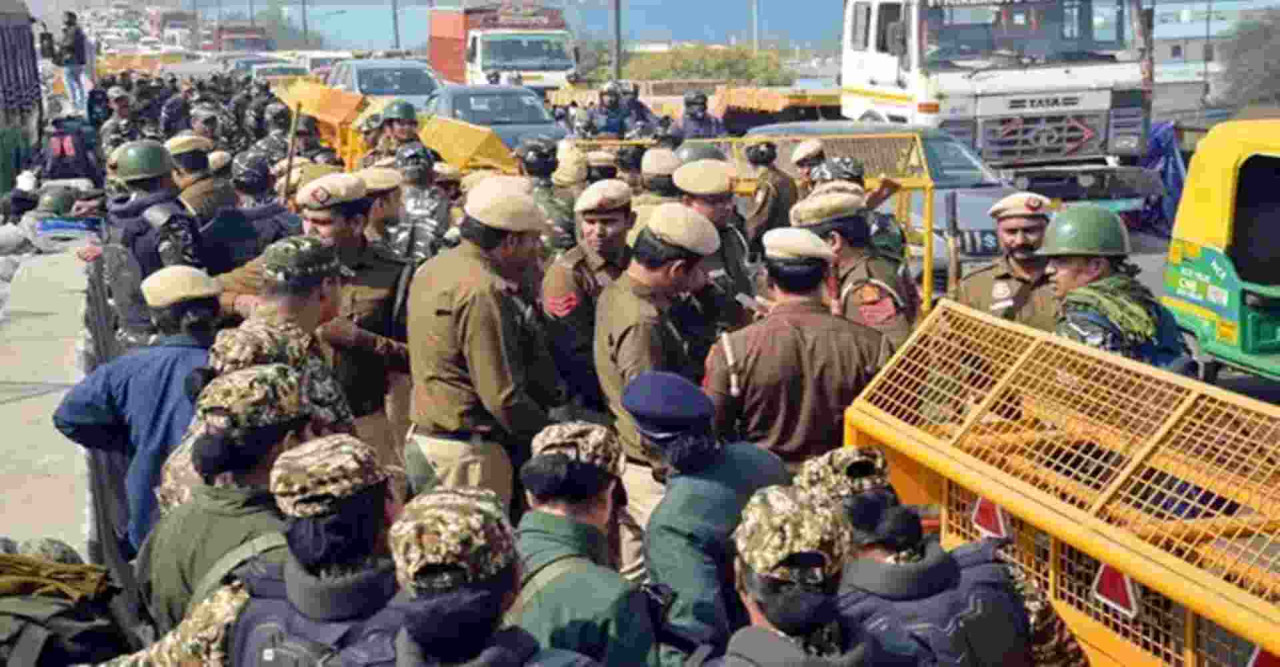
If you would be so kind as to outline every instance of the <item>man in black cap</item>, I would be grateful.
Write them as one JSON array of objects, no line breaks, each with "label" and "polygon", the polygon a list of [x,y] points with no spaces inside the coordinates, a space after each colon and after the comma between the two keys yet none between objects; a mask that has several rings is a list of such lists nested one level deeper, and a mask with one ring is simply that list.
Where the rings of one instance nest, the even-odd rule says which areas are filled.
[{"label": "man in black cap", "polygon": [[78,24],[77,15],[70,10],[64,13],[64,22],[62,36],[59,45],[59,53],[64,72],[67,93],[74,108],[80,111],[85,109],[86,102],[85,91],[82,79],[87,61],[87,47],[85,34]]}]

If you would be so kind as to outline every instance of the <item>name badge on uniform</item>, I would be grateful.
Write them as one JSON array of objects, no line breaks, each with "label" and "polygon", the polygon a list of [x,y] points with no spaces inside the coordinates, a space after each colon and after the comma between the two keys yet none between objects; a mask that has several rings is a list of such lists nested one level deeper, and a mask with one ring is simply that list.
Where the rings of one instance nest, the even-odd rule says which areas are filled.
[{"label": "name badge on uniform", "polygon": [[992,292],[991,296],[993,300],[1009,299],[1012,295],[1012,291],[1008,283],[1002,281],[993,283]]}]

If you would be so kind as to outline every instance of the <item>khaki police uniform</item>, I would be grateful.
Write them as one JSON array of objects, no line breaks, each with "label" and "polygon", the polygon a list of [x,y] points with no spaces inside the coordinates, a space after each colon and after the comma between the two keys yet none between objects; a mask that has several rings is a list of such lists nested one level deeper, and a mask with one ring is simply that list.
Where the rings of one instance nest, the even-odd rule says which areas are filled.
[{"label": "khaki police uniform", "polygon": [[[838,263],[836,302],[833,306],[833,312],[857,323],[869,326],[885,334],[895,349],[903,345],[911,333],[918,310],[918,297],[914,284],[899,273],[899,264],[893,260],[876,255],[869,245],[861,248],[848,248]],[[812,227],[857,214],[863,207],[865,199],[843,192],[831,192],[813,196],[798,203],[791,211],[791,225],[797,227]]]},{"label": "khaki police uniform", "polygon": [[[459,246],[438,254],[418,268],[410,292],[409,343],[414,352],[412,357],[413,393],[410,436],[405,447],[411,486],[430,476],[428,468],[444,487],[482,486],[497,492],[508,505],[512,500],[514,474],[533,436],[550,422],[547,411],[539,400],[524,349],[518,285],[502,276],[497,265],[483,249],[464,238]],[[471,191],[464,212],[480,224],[513,233],[544,233],[548,223],[531,195],[495,180]]]},{"label": "khaki police uniform", "polygon": [[[965,277],[957,286],[956,301],[972,308],[1048,332],[1055,332],[1058,305],[1049,275],[1044,270],[1034,279],[1016,270],[1007,255]],[[995,204],[988,213],[998,222],[1009,217],[1040,218],[1047,225],[1050,200],[1034,193],[1024,192],[1006,197]]]},{"label": "khaki police uniform", "polygon": [[[749,250],[746,239],[734,225],[726,223],[716,228],[720,239],[720,248],[706,258],[703,265],[708,273],[710,284],[694,295],[693,304],[698,311],[698,319],[714,328],[706,330],[713,336],[723,331],[736,329],[751,323],[751,313],[736,299],[740,295],[754,297],[755,288],[753,276],[748,271],[747,263]],[[716,196],[732,192],[733,168],[725,161],[708,159],[694,161],[680,167],[673,175],[674,184],[684,193],[694,196]],[[705,358],[709,343],[694,353],[697,358]],[[686,319],[681,325],[696,326]]]},{"label": "khaki police uniform", "polygon": [[[646,151],[642,158],[641,169],[642,180],[647,184],[650,179],[657,177],[671,178],[682,163],[673,150],[665,148],[653,148]],[[664,203],[681,201],[678,197],[665,196],[652,191],[646,191],[633,197],[632,204],[633,210],[636,214],[636,223],[637,228],[642,225],[654,208]]]},{"label": "khaki police uniform", "polygon": [[[791,157],[792,164],[797,166],[803,161],[821,158],[824,154],[824,147],[819,139],[809,139],[800,143],[793,149]],[[805,199],[812,193],[814,185],[808,178],[802,178],[797,181],[797,191],[798,199]]]},{"label": "khaki police uniform", "polygon": [[[375,448],[384,464],[402,463],[399,441],[388,422],[385,407],[391,372],[406,373],[410,369],[402,314],[393,312],[399,283],[410,278],[406,263],[384,246],[365,242],[359,249],[338,251],[342,264],[354,273],[354,277],[342,285],[339,317],[349,320],[359,329],[354,346],[333,350],[334,373],[343,388],[356,419],[357,432],[363,440]],[[334,205],[367,197],[367,189],[363,180],[352,174],[339,173],[320,177],[303,186],[297,196],[298,205],[313,217],[327,215]],[[260,295],[264,287],[263,264],[261,256],[242,267],[218,277],[224,289],[221,299],[224,310],[230,311],[234,306],[235,297],[242,294]]]},{"label": "khaki police uniform", "polygon": [[[231,184],[224,179],[213,177],[212,163],[209,170],[202,174],[196,175],[193,180],[185,185],[180,193],[179,198],[202,225],[209,222],[220,210],[239,207],[239,198]],[[214,145],[209,139],[193,135],[172,138],[165,143],[166,149],[174,156],[200,152],[207,154],[213,151]]]},{"label": "khaki police uniform", "polygon": [[[723,335],[708,357],[704,387],[714,401],[718,433],[767,448],[792,467],[841,445],[841,422],[830,415],[841,413],[891,356],[893,350],[882,333],[831,314],[818,296],[808,300],[785,300],[773,306],[765,319],[734,333]],[[819,236],[800,228],[781,228],[764,234],[766,263],[831,262],[836,255]]]},{"label": "khaki police uniform", "polygon": [[745,233],[752,250],[757,253],[761,248],[761,237],[769,230],[788,226],[791,209],[799,199],[799,192],[795,180],[771,164],[760,167],[757,177],[756,191],[746,217]]},{"label": "khaki police uniform", "polygon": [[[666,371],[678,373],[693,381],[701,376],[702,359],[690,356],[690,341],[669,314],[672,299],[624,274],[601,292],[597,308],[593,349],[596,370],[629,463],[622,479],[629,500],[620,517],[622,574],[633,581],[644,578],[643,545],[644,526],[662,496],[662,486],[653,477],[652,467],[660,458],[647,450],[632,417],[621,404],[624,389],[633,378],[646,371]],[[720,236],[712,223],[697,212],[680,204],[670,203],[657,207],[641,237],[649,235],[656,241],[694,253],[705,258],[715,254],[720,248]]]}]

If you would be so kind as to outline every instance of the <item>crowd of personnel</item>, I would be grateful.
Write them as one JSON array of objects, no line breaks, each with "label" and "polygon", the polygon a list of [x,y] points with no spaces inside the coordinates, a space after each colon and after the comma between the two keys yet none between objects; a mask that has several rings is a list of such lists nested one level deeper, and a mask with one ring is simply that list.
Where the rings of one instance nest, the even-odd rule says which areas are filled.
[{"label": "crowd of personnel", "polygon": [[[77,251],[84,262],[103,262],[118,343],[129,353],[101,364],[65,396],[52,421],[86,450],[117,453],[128,461],[120,484],[128,521],[96,532],[127,558],[153,642],[112,664],[682,665],[919,664],[978,665],[1085,664],[1082,652],[1033,581],[1007,561],[999,539],[944,551],[890,486],[882,452],[841,448],[843,411],[909,337],[923,310],[894,222],[881,215],[856,163],[809,139],[793,149],[799,179],[777,168],[777,144],[761,140],[747,149],[756,195],[739,202],[733,165],[711,144],[670,140],[584,154],[571,141],[527,140],[514,151],[521,174],[461,173],[419,141],[416,110],[399,99],[359,127],[371,151],[347,172],[310,117],[298,118],[264,86],[220,76],[184,81],[124,73],[101,82],[112,111],[92,138],[95,112],[57,119],[34,167],[44,181],[85,178],[99,187],[16,190],[5,201],[6,216],[29,230],[48,218],[102,218],[102,241]],[[1080,205],[1052,214],[1047,198],[1024,191],[990,209],[1004,255],[966,278],[952,298],[979,310],[1148,363],[1175,367],[1186,358],[1170,316],[1134,277],[1127,231],[1117,215]],[[48,554],[11,547],[4,563]],[[607,104],[598,129],[617,130]]]}]

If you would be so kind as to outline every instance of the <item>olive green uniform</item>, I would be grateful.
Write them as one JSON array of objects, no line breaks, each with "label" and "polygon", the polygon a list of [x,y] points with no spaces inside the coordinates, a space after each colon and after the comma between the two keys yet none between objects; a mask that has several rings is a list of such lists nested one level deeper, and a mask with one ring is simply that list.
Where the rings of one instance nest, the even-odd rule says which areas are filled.
[{"label": "olive green uniform", "polygon": [[603,290],[622,275],[625,263],[620,267],[584,246],[578,245],[569,250],[548,267],[542,283],[542,306],[546,316],[550,342],[556,352],[557,365],[568,383],[576,406],[603,413],[608,410],[595,369],[593,345],[598,300]]},{"label": "olive green uniform", "polygon": [[1014,273],[1007,256],[978,269],[963,279],[958,286],[955,300],[962,304],[992,315],[1017,322],[1047,332],[1053,332],[1056,326],[1058,305],[1048,273],[1043,273],[1034,282]]},{"label": "olive green uniform", "polygon": [[900,348],[911,334],[918,308],[918,298],[915,286],[899,274],[896,261],[874,255],[864,250],[854,259],[841,261],[838,296],[844,317],[852,321],[875,329],[885,334],[894,349]]}]

